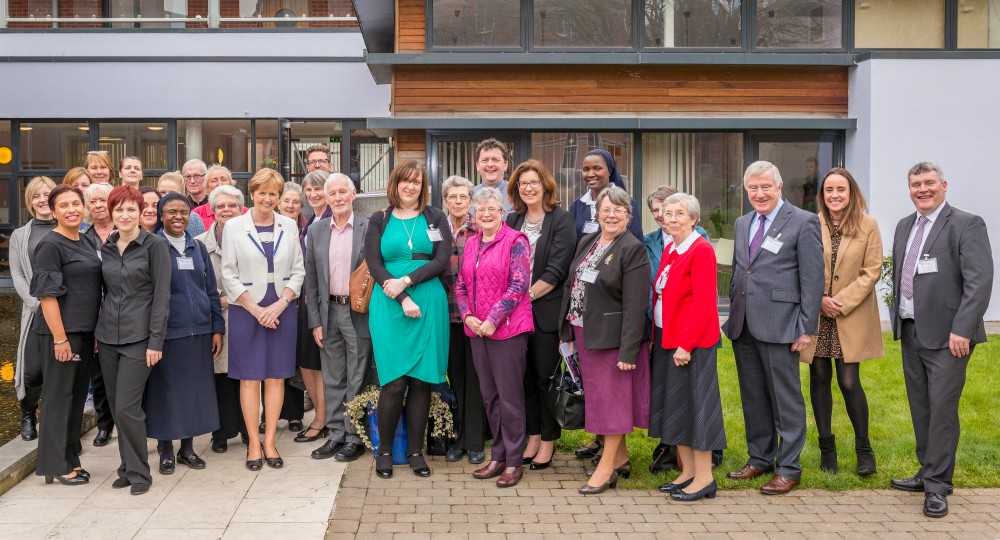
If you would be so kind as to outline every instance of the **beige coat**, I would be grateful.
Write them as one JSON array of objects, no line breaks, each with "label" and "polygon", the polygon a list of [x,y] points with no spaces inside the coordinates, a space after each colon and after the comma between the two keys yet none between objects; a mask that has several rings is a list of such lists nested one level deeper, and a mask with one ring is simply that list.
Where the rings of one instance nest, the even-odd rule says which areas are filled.
[{"label": "beige coat", "polygon": [[223,344],[221,352],[218,356],[214,358],[214,373],[219,374],[228,373],[228,341],[229,337],[228,316],[228,304],[225,293],[222,289],[221,271],[222,265],[222,250],[220,245],[216,241],[214,233],[215,229],[218,225],[218,222],[214,222],[207,231],[195,237],[205,245],[209,255],[216,278],[216,283],[219,290],[220,298],[223,303],[222,312],[225,323],[225,334],[223,337]]},{"label": "beige coat", "polygon": [[[877,222],[872,216],[864,215],[854,236],[843,236],[839,247],[835,274],[831,277],[830,260],[832,251],[830,231],[825,221],[821,219],[821,228],[824,251],[825,272],[824,295],[830,290],[831,279],[833,298],[843,303],[841,316],[836,319],[839,339],[846,363],[852,363],[884,357],[883,343],[875,287],[880,275],[883,254],[881,236]],[[811,363],[816,346],[815,337],[810,346],[800,353],[800,361]]]}]

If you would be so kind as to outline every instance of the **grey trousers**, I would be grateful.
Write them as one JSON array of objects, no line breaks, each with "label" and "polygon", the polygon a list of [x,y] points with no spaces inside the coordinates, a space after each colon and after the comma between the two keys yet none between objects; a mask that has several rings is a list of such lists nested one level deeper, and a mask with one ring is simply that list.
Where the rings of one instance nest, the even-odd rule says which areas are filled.
[{"label": "grey trousers", "polygon": [[364,389],[364,385],[369,379],[373,353],[371,339],[360,337],[352,322],[350,306],[330,302],[328,313],[328,323],[324,330],[323,348],[321,350],[321,367],[326,405],[326,413],[325,424],[330,430],[329,440],[337,442],[348,442],[358,444],[362,442],[350,420],[345,414],[345,403],[350,401]]},{"label": "grey trousers", "polygon": [[98,341],[98,347],[101,367],[107,390],[108,399],[115,424],[118,428],[118,445],[122,462],[118,469],[118,477],[127,479],[131,484],[143,483],[151,485],[152,479],[148,462],[147,434],[145,422],[146,416],[142,405],[147,380],[151,370],[146,364],[145,356],[148,340],[135,343],[122,345],[113,345]]},{"label": "grey trousers", "polygon": [[916,442],[916,454],[921,467],[916,476],[923,478],[925,492],[943,494],[953,487],[952,482],[960,433],[960,425],[958,409],[966,378],[966,370],[974,346],[970,346],[970,355],[959,358],[954,357],[948,349],[927,349],[920,344],[913,320],[902,320],[901,340],[903,372]]},{"label": "grey trousers", "polygon": [[776,474],[799,481],[801,474],[800,454],[804,446],[806,435],[806,417],[799,372],[799,354],[791,351],[791,344],[779,344],[760,341],[753,337],[746,323],[740,336],[733,343],[737,368],[746,433],[749,459],[748,464],[765,471],[774,470]]}]

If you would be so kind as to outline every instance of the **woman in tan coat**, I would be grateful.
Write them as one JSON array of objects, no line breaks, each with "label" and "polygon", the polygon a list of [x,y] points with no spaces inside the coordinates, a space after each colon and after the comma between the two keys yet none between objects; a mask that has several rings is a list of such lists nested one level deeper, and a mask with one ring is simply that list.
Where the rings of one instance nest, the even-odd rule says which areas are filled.
[{"label": "woman in tan coat", "polygon": [[822,470],[837,472],[837,451],[831,427],[832,406],[831,383],[833,366],[855,434],[855,448],[857,456],[857,473],[864,476],[876,473],[876,462],[868,437],[868,404],[859,376],[859,362],[884,356],[875,287],[880,275],[882,256],[881,236],[876,220],[868,214],[865,199],[851,173],[844,168],[834,168],[829,171],[821,182],[817,199],[824,247],[825,279],[818,338],[806,349],[801,352],[801,360],[810,364],[811,401],[818,430]]}]

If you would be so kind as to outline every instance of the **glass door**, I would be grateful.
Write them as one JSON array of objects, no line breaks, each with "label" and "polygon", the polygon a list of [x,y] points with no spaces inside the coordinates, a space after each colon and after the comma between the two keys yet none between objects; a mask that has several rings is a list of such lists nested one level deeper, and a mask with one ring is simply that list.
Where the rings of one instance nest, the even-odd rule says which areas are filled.
[{"label": "glass door", "polygon": [[516,165],[529,157],[527,133],[521,132],[494,132],[450,131],[448,132],[430,132],[431,141],[429,151],[429,172],[432,189],[432,205],[441,206],[440,186],[444,180],[453,175],[462,176],[477,186],[481,181],[476,170],[476,147],[481,141],[491,137],[498,139],[506,145],[510,153],[508,170],[505,176],[507,179]]},{"label": "glass door", "polygon": [[844,160],[843,132],[823,131],[821,132],[763,132],[751,133],[748,157],[748,163],[758,160],[770,161],[778,167],[783,181],[782,196],[794,205],[812,212],[817,212],[816,198],[818,194],[819,182],[825,173],[834,166],[843,166]]}]

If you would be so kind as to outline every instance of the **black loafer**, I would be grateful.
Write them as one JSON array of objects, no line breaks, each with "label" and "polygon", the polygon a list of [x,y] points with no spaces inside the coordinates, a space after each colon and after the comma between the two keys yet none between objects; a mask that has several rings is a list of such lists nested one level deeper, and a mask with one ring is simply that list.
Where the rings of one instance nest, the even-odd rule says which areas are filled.
[{"label": "black loafer", "polygon": [[450,447],[447,451],[444,459],[448,462],[453,462],[460,461],[464,453],[464,449],[457,447]]},{"label": "black loafer", "polygon": [[148,492],[150,488],[150,484],[146,483],[135,483],[137,484],[132,484],[130,489],[131,495],[139,495],[144,494]]},{"label": "black loafer", "polygon": [[159,464],[159,473],[163,475],[172,475],[175,471],[175,460],[172,458],[161,458]]},{"label": "black loafer", "polygon": [[212,443],[211,448],[214,453],[226,453],[228,449],[228,442],[225,440],[221,440],[213,439]]},{"label": "black loafer", "polygon": [[187,456],[180,454],[177,455],[177,462],[183,464],[187,465],[189,468],[199,470],[206,468],[206,462],[198,456],[193,453]]},{"label": "black loafer", "polygon": [[114,489],[122,489],[131,485],[131,483],[125,478],[119,477],[112,482],[111,487]]},{"label": "black loafer", "polygon": [[[925,488],[923,480],[921,477],[915,476],[910,478],[896,479],[892,479],[889,486],[894,489],[911,492],[924,492]],[[952,495],[954,490],[950,487],[945,494]]]},{"label": "black loafer", "polygon": [[582,459],[591,458],[595,457],[602,448],[603,445],[595,440],[598,445],[593,447],[589,446],[586,446],[579,448],[575,451],[575,455],[578,459]]},{"label": "black loafer", "polygon": [[99,430],[93,441],[93,445],[97,447],[101,447],[106,445],[109,443],[111,435],[111,431],[105,430]]},{"label": "black loafer", "polygon": [[334,441],[328,439],[321,447],[312,451],[311,456],[314,459],[327,459],[335,456],[344,444],[344,443]]},{"label": "black loafer", "polygon": [[333,458],[340,462],[350,462],[359,458],[364,452],[364,447],[360,444],[348,442],[343,445]]},{"label": "black loafer", "polygon": [[288,422],[288,431],[299,432],[303,431],[304,426],[301,420],[293,420]]},{"label": "black loafer", "polygon": [[471,464],[482,464],[485,460],[485,451],[468,451],[468,462]]},{"label": "black loafer", "polygon": [[[315,428],[311,426],[297,434],[294,438],[294,442],[302,443],[303,442],[313,442],[319,439],[328,437],[329,429],[325,426],[321,428]],[[311,431],[315,432],[315,435],[306,435]]]},{"label": "black loafer", "polygon": [[935,518],[941,518],[949,514],[947,499],[945,495],[934,493],[926,493],[923,509],[923,513],[926,517]]}]

